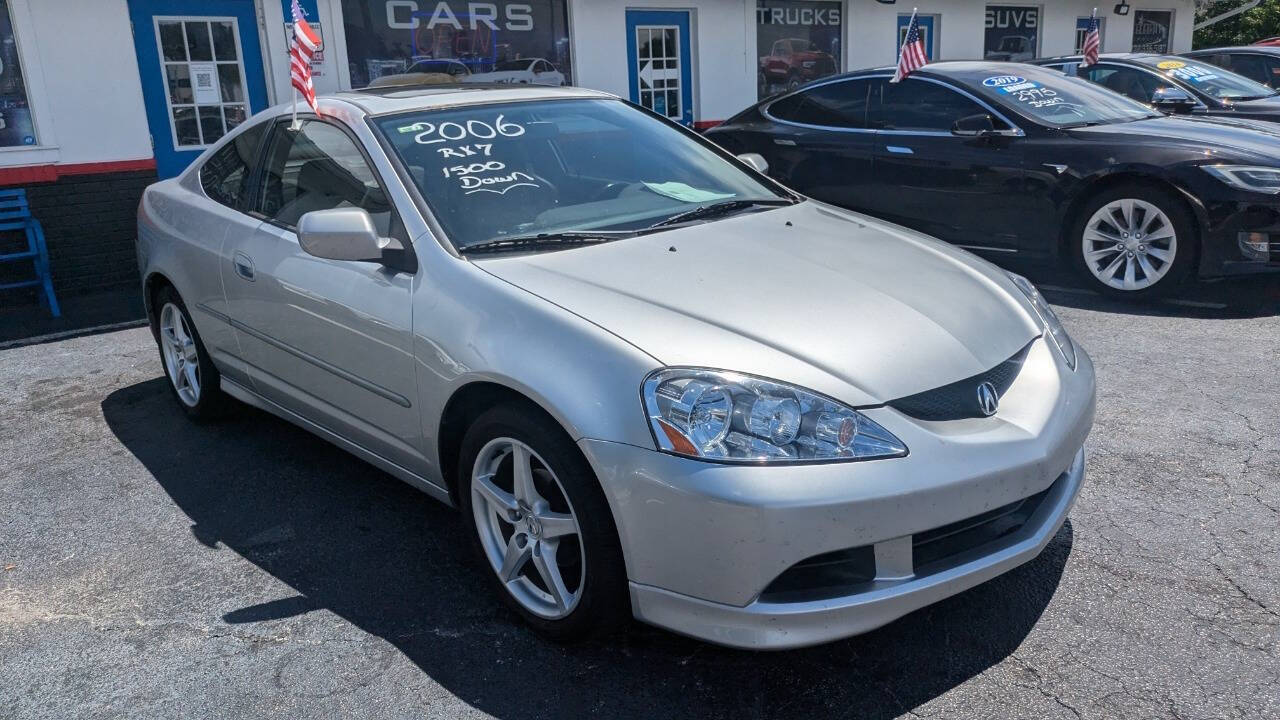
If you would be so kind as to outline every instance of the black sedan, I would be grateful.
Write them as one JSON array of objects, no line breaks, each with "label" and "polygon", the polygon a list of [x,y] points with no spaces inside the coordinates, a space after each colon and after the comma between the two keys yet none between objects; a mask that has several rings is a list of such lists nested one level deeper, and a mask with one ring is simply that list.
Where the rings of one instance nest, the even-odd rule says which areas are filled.
[{"label": "black sedan", "polygon": [[1275,89],[1280,88],[1280,47],[1251,45],[1244,46],[1207,49],[1184,53],[1186,57],[1223,68]]},{"label": "black sedan", "polygon": [[1103,55],[1098,63],[1080,68],[1081,57],[1077,56],[1035,60],[1035,64],[1062,70],[1065,74],[1081,77],[1167,113],[1201,115],[1280,122],[1280,94],[1270,87],[1215,65],[1191,58],[1167,55],[1129,53]]},{"label": "black sedan", "polygon": [[1187,277],[1280,271],[1280,126],[1207,118],[1167,117],[1129,99],[1054,70],[1021,64],[982,62],[935,62],[898,84],[891,83],[892,69],[862,71],[828,78],[763,101],[708,132],[708,137],[733,153],[762,155],[749,159],[787,185],[814,198],[890,220],[993,257],[1061,258],[1075,264],[1105,292],[1131,297],[1165,292]]}]

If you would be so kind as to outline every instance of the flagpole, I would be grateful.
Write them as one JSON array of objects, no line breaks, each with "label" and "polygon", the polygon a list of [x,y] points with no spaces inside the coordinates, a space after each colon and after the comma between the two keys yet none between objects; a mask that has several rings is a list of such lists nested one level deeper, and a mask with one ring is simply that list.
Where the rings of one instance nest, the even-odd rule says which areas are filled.
[{"label": "flagpole", "polygon": [[296,131],[301,128],[298,118],[297,103],[298,105],[298,92],[296,86],[293,89],[293,97],[292,120],[290,127],[291,130]]}]

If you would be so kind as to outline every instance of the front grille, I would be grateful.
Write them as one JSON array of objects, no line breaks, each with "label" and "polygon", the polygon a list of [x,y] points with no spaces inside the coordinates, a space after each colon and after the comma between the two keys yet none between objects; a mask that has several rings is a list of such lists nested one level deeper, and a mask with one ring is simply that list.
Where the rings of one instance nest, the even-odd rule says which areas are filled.
[{"label": "front grille", "polygon": [[943,421],[986,417],[979,403],[978,387],[985,382],[990,382],[995,388],[997,397],[1002,397],[1017,377],[1031,347],[1029,342],[1023,349],[1010,358],[988,371],[956,382],[889,402],[889,406],[913,418],[931,421]]},{"label": "front grille", "polygon": [[1036,511],[1053,486],[1040,493],[969,518],[914,535],[912,540],[914,573],[917,577],[931,574],[964,561],[964,555],[1007,537],[1021,529]]},{"label": "front grille", "polygon": [[[1065,472],[1047,489],[1034,495],[952,523],[917,533],[912,536],[912,578],[919,578],[944,571],[1009,546],[1022,538],[1029,522],[1047,498],[1067,478]],[[857,594],[878,587],[874,545],[864,545],[814,556],[791,566],[766,587],[759,599],[764,602],[783,603],[821,600]],[[884,582],[899,582],[898,577]]]}]

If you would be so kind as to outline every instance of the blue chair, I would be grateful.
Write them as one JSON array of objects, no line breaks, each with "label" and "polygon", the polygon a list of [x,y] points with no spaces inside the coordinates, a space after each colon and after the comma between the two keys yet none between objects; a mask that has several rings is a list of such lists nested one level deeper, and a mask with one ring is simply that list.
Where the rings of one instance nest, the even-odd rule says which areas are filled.
[{"label": "blue chair", "polygon": [[43,288],[42,303],[47,305],[53,317],[60,317],[60,309],[53,289],[48,254],[42,227],[31,213],[25,189],[0,189],[0,231],[24,230],[27,241],[27,249],[16,253],[0,254],[0,262],[31,260],[35,265],[36,279],[4,284],[0,284],[0,290],[34,286]]}]

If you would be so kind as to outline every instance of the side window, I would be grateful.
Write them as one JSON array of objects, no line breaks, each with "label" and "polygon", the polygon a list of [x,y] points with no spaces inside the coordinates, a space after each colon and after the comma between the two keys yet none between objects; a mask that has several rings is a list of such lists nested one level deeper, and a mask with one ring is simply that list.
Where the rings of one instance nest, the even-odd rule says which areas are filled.
[{"label": "side window", "polygon": [[[883,80],[873,87],[871,94],[870,126],[876,129],[949,132],[956,121],[967,116],[991,113],[978,103],[951,89],[936,83],[914,78],[909,78],[896,84]],[[1000,124],[1000,120],[993,116],[993,122]]]},{"label": "side window", "polygon": [[1239,74],[1261,83],[1269,84],[1271,80],[1267,60],[1260,56],[1251,54],[1236,54],[1228,56],[1230,63],[1222,65]]},{"label": "side window", "polygon": [[1280,89],[1280,59],[1272,57],[1267,57],[1264,61],[1267,68],[1267,77],[1263,82],[1274,89]]},{"label": "side window", "polygon": [[210,198],[224,205],[238,209],[244,208],[247,185],[257,161],[257,152],[269,123],[260,123],[239,134],[216,153],[211,156],[200,169],[199,176],[202,187]]},{"label": "side window", "polygon": [[259,209],[267,218],[294,228],[303,214],[313,211],[346,207],[360,207],[369,212],[381,235],[391,235],[392,213],[390,203],[363,155],[350,137],[338,127],[322,121],[305,119],[297,132],[287,129],[287,123],[280,123],[272,135],[263,173]]},{"label": "side window", "polygon": [[769,106],[768,113],[781,120],[818,126],[844,128],[865,128],[869,87],[871,82],[865,79],[856,79],[826,84],[780,100]]},{"label": "side window", "polygon": [[1085,78],[1144,104],[1150,104],[1157,88],[1171,86],[1171,84],[1146,71],[1125,67],[1096,65],[1082,71]]}]

